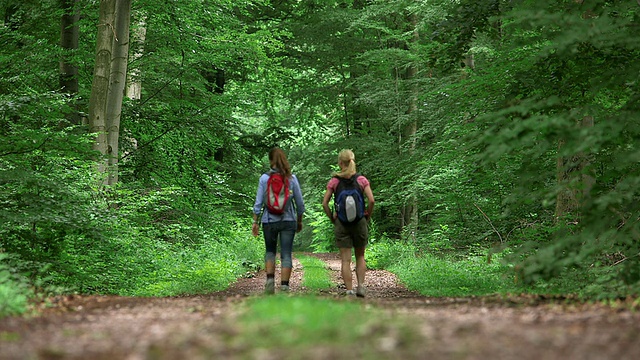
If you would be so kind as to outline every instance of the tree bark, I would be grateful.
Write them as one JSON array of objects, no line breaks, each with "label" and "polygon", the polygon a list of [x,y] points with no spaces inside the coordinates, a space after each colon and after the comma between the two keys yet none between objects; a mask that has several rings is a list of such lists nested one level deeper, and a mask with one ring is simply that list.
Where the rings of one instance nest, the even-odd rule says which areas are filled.
[{"label": "tree bark", "polygon": [[[106,157],[108,148],[106,128],[107,114],[107,103],[110,75],[114,26],[115,10],[116,0],[100,0],[100,6],[99,19],[97,28],[96,55],[91,92],[89,103],[89,131],[95,134],[95,141],[92,148],[102,156],[98,160],[98,171],[105,173],[109,165]],[[104,179],[106,184],[108,179]]]},{"label": "tree bark", "polygon": [[[568,222],[578,223],[580,216],[580,209],[583,204],[585,199],[589,196],[591,189],[595,183],[595,176],[589,168],[591,163],[590,155],[583,152],[578,153],[569,157],[558,156],[557,163],[557,180],[560,190],[556,198],[555,218],[558,220],[567,216],[572,215]],[[583,117],[578,125],[582,128],[589,128],[594,126],[594,119],[591,115]],[[559,154],[564,145],[564,140],[559,140],[558,150]]]},{"label": "tree bark", "polygon": [[[130,62],[134,63],[144,55],[144,46],[146,39],[146,15],[143,15],[137,24],[132,34],[134,47],[131,55],[132,61]],[[141,94],[142,84],[140,80],[140,72],[139,67],[135,66],[129,69],[129,75],[127,78],[126,95],[129,99],[136,100],[141,100]]]},{"label": "tree bark", "polygon": [[[410,90],[406,115],[409,120],[402,130],[401,151],[404,151],[410,159],[415,151],[415,136],[417,132],[417,125],[416,114],[418,106],[418,98],[419,88],[414,84],[418,73],[418,69],[414,64],[410,64],[405,73],[405,80],[412,85],[408,85]],[[415,193],[411,193],[407,199],[402,209],[402,218],[403,232],[407,233],[414,241],[417,229],[418,221],[418,214],[417,197]],[[419,42],[419,33],[417,29],[417,16],[413,14],[409,16],[409,21],[413,30],[413,34],[411,42]]]},{"label": "tree bark", "polygon": [[[79,28],[78,24],[79,18],[79,13],[76,6],[79,0],[59,0],[62,11],[61,22],[60,44],[64,53],[59,63],[60,73],[59,84],[61,91],[71,97],[75,97],[78,93],[79,88],[78,81],[78,68],[71,60],[72,52],[78,49],[79,35]],[[73,111],[67,117],[70,122],[77,125],[81,124],[81,118],[78,107],[74,100],[72,104]]]},{"label": "tree bark", "polygon": [[129,47],[129,37],[131,0],[117,0],[115,11],[115,37],[112,43],[112,55],[107,104],[107,151],[109,170],[108,185],[114,185],[118,180],[118,175],[117,166],[119,158],[119,132],[123,99],[125,90]]}]

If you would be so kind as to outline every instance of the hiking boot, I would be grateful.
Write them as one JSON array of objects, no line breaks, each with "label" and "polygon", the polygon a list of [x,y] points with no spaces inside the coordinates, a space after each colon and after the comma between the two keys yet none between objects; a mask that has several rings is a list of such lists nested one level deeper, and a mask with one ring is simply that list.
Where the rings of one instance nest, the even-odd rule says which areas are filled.
[{"label": "hiking boot", "polygon": [[290,290],[290,286],[288,285],[281,285],[280,291],[281,290],[283,292],[289,292]]},{"label": "hiking boot", "polygon": [[358,286],[355,293],[357,297],[361,297],[364,298],[366,293],[366,289],[364,285],[360,286]]},{"label": "hiking boot", "polygon": [[265,284],[265,291],[264,289],[265,294],[274,294],[275,290],[275,286],[274,279],[267,279],[266,283]]},{"label": "hiking boot", "polygon": [[356,292],[353,290],[347,290],[345,294],[347,295],[345,296],[352,296],[356,295]]}]

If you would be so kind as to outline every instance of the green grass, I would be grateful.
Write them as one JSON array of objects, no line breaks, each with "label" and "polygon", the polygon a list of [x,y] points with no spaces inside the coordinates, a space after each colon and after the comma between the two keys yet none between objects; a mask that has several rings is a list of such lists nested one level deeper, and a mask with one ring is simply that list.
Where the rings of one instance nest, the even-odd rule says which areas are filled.
[{"label": "green grass", "polygon": [[330,288],[334,286],[330,278],[330,275],[325,263],[321,260],[312,256],[302,255],[296,255],[297,258],[303,266],[304,271],[302,285],[311,290],[321,290]]},{"label": "green grass", "polygon": [[[604,283],[598,279],[606,279],[606,270],[594,268],[565,268],[560,275],[554,278],[546,280],[540,279],[532,283],[524,284],[514,270],[513,265],[509,265],[501,261],[505,254],[495,254],[492,261],[488,262],[486,256],[481,254],[472,255],[464,254],[458,254],[447,256],[437,256],[433,254],[424,254],[417,257],[411,253],[400,253],[395,249],[396,260],[389,263],[386,269],[396,274],[401,281],[410,289],[418,292],[425,296],[442,297],[458,297],[516,293],[555,295],[576,295],[580,297],[597,299],[608,294],[620,293],[611,281]],[[388,253],[383,249],[378,257],[389,257]]]},{"label": "green grass", "polygon": [[421,257],[406,257],[389,267],[390,271],[394,272],[409,289],[417,291],[423,295],[436,297],[443,296],[451,297],[458,296],[483,295],[506,292],[514,288],[513,283],[513,277],[509,278],[507,268],[498,262],[488,264],[485,257],[478,257],[461,260],[440,259],[432,255],[425,255]]},{"label": "green grass", "polygon": [[[309,358],[304,353],[311,354],[321,351],[328,358],[337,356],[343,358],[345,354],[359,358],[376,359],[389,358],[390,354],[385,352],[383,339],[392,339],[394,344],[419,343],[414,326],[411,322],[401,316],[393,316],[378,309],[363,305],[359,302],[344,300],[333,300],[311,296],[297,296],[293,297],[276,295],[251,299],[242,304],[241,314],[235,325],[239,327],[237,336],[229,339],[235,349],[254,349],[246,351],[268,351],[270,358],[293,358],[298,359]],[[394,348],[393,353],[394,358],[402,354],[398,353],[407,350]],[[248,354],[249,359],[256,354]]]}]

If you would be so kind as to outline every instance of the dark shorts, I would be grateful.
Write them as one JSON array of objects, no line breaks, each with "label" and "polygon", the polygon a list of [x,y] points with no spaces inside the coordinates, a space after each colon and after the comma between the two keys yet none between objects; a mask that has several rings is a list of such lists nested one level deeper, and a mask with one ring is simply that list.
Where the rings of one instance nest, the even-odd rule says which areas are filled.
[{"label": "dark shorts", "polygon": [[345,225],[337,219],[334,224],[334,232],[336,244],[339,248],[366,247],[368,243],[368,221],[364,218],[357,223],[350,225]]}]

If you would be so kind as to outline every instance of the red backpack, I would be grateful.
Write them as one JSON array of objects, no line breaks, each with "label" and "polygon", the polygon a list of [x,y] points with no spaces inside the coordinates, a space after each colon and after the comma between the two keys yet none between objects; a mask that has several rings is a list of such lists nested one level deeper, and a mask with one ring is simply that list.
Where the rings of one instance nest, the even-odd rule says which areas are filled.
[{"label": "red backpack", "polygon": [[268,182],[267,180],[266,202],[266,206],[269,213],[276,215],[283,215],[285,208],[290,196],[289,183],[289,179],[282,174],[277,172],[270,172]]}]

